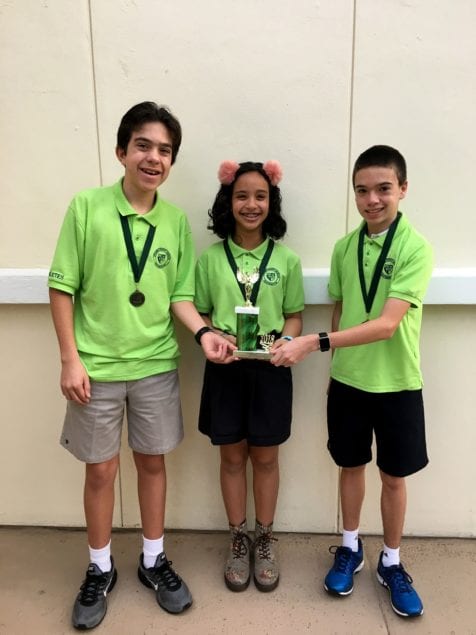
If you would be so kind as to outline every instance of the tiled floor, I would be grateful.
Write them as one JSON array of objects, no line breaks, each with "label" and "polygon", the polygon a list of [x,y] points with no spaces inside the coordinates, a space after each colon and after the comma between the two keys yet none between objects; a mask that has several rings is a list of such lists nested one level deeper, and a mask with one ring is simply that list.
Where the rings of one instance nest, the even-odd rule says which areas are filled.
[{"label": "tiled floor", "polygon": [[[377,583],[375,572],[381,541],[378,537],[364,537],[365,567],[357,577],[353,594],[346,598],[329,597],[323,589],[323,579],[332,561],[328,547],[339,542],[336,536],[308,534],[278,534],[281,559],[281,583],[273,593],[261,594],[252,584],[244,593],[232,593],[224,586],[222,568],[228,538],[225,533],[169,532],[166,536],[166,551],[174,566],[187,582],[194,596],[194,605],[181,616],[165,614],[156,603],[153,592],[142,586],[136,573],[141,533],[134,531],[117,531],[113,537],[113,551],[119,576],[116,587],[108,598],[108,612],[102,624],[94,632],[98,634],[132,635],[171,634],[295,634],[302,633],[372,635],[380,633],[454,635],[476,634],[476,541],[469,539],[405,539],[401,553],[425,605],[425,615],[411,620],[398,617],[390,608],[387,591]],[[5,528],[0,528],[0,633],[8,635],[53,635],[76,632],[70,625],[71,606],[87,565],[86,537],[84,531],[40,528]]]}]

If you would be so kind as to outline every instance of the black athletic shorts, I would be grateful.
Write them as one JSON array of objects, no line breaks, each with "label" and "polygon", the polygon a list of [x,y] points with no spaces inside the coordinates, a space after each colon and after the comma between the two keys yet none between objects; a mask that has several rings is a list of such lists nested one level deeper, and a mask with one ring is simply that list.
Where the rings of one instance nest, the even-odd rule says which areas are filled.
[{"label": "black athletic shorts", "polygon": [[372,393],[360,390],[332,379],[329,388],[327,407],[328,431],[328,449],[336,464],[342,467],[356,467],[370,462],[372,458],[371,446],[374,432],[376,442],[378,467],[385,473],[392,476],[402,477],[415,473],[427,465],[428,461],[425,436],[424,409],[421,389],[396,392]]},{"label": "black athletic shorts", "polygon": [[276,367],[266,361],[242,359],[227,365],[217,364],[206,361],[199,416],[199,430],[210,437],[212,444],[219,445],[236,443],[246,439],[251,446],[272,446],[282,444],[290,435],[292,412],[292,377],[290,368]]}]

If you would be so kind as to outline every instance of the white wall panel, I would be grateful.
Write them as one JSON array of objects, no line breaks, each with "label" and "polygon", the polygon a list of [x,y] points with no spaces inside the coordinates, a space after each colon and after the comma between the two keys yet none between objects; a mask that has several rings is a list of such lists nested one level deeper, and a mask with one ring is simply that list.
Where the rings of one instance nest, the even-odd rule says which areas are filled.
[{"label": "white wall panel", "polygon": [[476,99],[476,83],[473,78],[476,62],[476,40],[473,33],[476,20],[476,4],[471,0],[447,1],[443,2],[402,0],[357,0],[351,156],[353,161],[361,151],[378,142],[397,146],[407,159],[409,174],[409,192],[402,206],[416,226],[434,245],[437,266],[474,266],[475,258],[474,238],[476,227],[471,192],[476,162],[476,119],[473,112]]},{"label": "white wall panel", "polygon": [[0,158],[0,171],[2,175],[2,214],[0,218],[0,267],[48,266],[67,204],[76,190],[99,184],[98,160],[89,25],[88,2],[75,0],[28,1],[2,2],[0,9],[0,83],[2,87],[0,106],[0,135],[3,143]]},{"label": "white wall panel", "polygon": [[[59,441],[66,403],[59,389],[60,371],[59,356],[48,306],[17,306],[2,306],[0,311],[1,393],[1,425],[2,443],[0,453],[0,524],[84,526],[84,516],[82,505],[84,466],[60,446]],[[115,510],[114,521],[117,526],[121,524],[120,505]]]},{"label": "white wall panel", "polygon": [[334,238],[345,230],[344,214],[347,191],[347,161],[352,43],[352,2],[348,0],[333,3],[241,0],[210,0],[205,5],[188,0],[183,2],[121,2],[112,9],[109,2],[92,2],[92,13],[101,151],[106,182],[117,178],[120,169],[112,153],[118,121],[125,110],[138,101],[152,99],[169,105],[183,124],[184,140],[177,164],[163,189],[164,194],[188,211],[199,250],[212,239],[206,233],[207,212],[218,189],[216,174],[220,161],[229,158],[240,160],[265,160],[274,157],[282,162],[284,171],[282,186],[285,213],[289,221],[288,244],[298,249],[306,266],[326,266]]}]

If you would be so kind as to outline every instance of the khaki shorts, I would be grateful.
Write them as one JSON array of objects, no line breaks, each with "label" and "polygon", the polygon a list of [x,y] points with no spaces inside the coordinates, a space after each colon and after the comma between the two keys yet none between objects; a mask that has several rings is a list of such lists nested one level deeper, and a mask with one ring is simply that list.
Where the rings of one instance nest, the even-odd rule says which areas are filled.
[{"label": "khaki shorts", "polygon": [[125,412],[127,416],[129,447],[137,452],[149,455],[158,455],[167,453],[177,447],[183,438],[183,425],[179,391],[178,372],[175,370],[134,381],[114,382],[91,382],[91,402],[86,405],[80,405],[72,401],[68,401],[66,414],[60,443],[78,459],[87,463],[98,463],[106,461],[117,455],[120,450],[122,425]]}]

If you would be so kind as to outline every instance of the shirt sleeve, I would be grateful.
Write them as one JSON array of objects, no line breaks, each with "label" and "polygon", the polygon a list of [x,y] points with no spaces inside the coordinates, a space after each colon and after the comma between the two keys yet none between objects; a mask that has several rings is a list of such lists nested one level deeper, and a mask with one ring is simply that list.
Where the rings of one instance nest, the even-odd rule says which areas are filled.
[{"label": "shirt sleeve", "polygon": [[74,200],[73,200],[68,209],[64,218],[57,243],[53,259],[48,276],[48,287],[56,289],[74,295],[81,285],[84,257],[84,228],[79,219]]},{"label": "shirt sleeve", "polygon": [[283,303],[283,310],[284,314],[289,314],[298,312],[303,310],[305,305],[303,276],[301,262],[299,258],[296,255],[291,261],[287,277],[287,281],[284,300]]},{"label": "shirt sleeve", "polygon": [[338,301],[342,300],[342,256],[340,247],[340,243],[337,243],[334,248],[331,259],[330,275],[328,285],[328,291],[329,295],[333,300]]},{"label": "shirt sleeve", "polygon": [[400,299],[409,302],[413,307],[420,308],[430,280],[433,267],[433,252],[431,246],[425,241],[420,244],[396,270],[390,286],[388,297]]},{"label": "shirt sleeve", "polygon": [[195,298],[194,302],[198,312],[203,313],[210,314],[212,310],[212,304],[208,279],[207,259],[206,254],[202,254],[198,260],[196,267],[195,286]]},{"label": "shirt sleeve", "polygon": [[186,217],[184,215],[181,220],[179,232],[179,247],[176,280],[174,290],[170,299],[171,302],[188,301],[193,301],[194,296],[195,276],[194,268],[195,266],[195,251],[190,226]]}]

